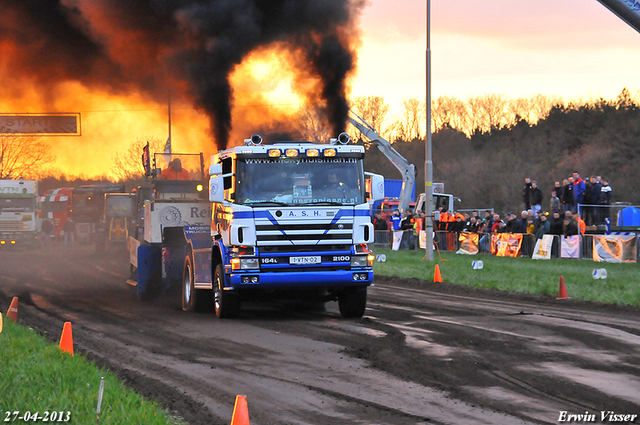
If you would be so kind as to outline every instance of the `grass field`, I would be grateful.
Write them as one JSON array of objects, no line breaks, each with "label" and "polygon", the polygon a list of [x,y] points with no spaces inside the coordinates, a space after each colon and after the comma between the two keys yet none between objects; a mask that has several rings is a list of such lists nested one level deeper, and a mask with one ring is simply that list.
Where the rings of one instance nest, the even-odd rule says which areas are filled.
[{"label": "grass field", "polygon": [[[622,264],[604,263],[573,259],[533,260],[529,258],[508,258],[482,254],[473,256],[444,252],[434,252],[434,262],[429,262],[424,259],[424,250],[413,250],[393,251],[389,249],[374,248],[374,254],[385,254],[387,262],[374,262],[374,272],[379,275],[409,277],[430,280],[434,279],[435,265],[439,265],[443,282],[479,288],[484,288],[515,292],[553,296],[558,297],[560,276],[563,275],[568,294],[572,298],[607,303],[640,307],[640,265],[626,263]],[[608,277],[605,279],[594,279],[592,273],[595,268],[606,268]],[[481,260],[485,266],[480,270],[474,270],[471,265],[473,260]]]},{"label": "grass field", "polygon": [[[159,425],[184,423],[178,419],[172,417],[157,404],[143,399],[118,381],[114,374],[98,368],[90,362],[77,354],[73,357],[65,353],[32,330],[3,317],[3,330],[0,334],[0,422],[21,423],[33,422],[38,423],[47,422],[77,424],[87,424],[96,423],[96,410],[101,377],[105,378],[103,398],[101,408],[100,425],[142,424]],[[27,421],[17,419],[26,415],[31,419]],[[40,419],[33,419],[37,412]]]}]

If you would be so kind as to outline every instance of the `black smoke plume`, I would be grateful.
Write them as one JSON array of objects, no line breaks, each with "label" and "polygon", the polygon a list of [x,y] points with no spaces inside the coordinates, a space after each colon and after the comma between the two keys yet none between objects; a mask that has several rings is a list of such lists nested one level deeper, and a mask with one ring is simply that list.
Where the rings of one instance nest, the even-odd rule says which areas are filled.
[{"label": "black smoke plume", "polygon": [[321,99],[328,120],[336,135],[343,130],[347,115],[345,80],[355,63],[353,49],[355,16],[363,6],[365,0],[3,0],[0,16],[0,58],[0,69],[6,80],[11,74],[18,82],[13,89],[27,82],[51,93],[58,82],[77,81],[89,87],[103,87],[114,93],[124,93],[135,89],[153,95],[158,102],[165,100],[169,89],[188,97],[210,117],[214,138],[219,149],[226,147],[232,123],[233,90],[229,82],[230,72],[254,49],[274,43],[284,44],[298,53],[306,72],[319,78],[321,82],[320,93],[305,93],[310,100]]}]

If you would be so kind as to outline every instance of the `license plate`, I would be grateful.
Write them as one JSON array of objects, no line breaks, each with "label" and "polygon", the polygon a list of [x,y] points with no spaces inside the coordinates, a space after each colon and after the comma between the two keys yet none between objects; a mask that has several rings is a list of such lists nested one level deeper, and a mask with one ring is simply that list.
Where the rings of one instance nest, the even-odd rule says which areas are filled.
[{"label": "license plate", "polygon": [[320,264],[321,262],[321,256],[307,256],[303,257],[290,257],[290,264],[306,265],[309,264]]}]

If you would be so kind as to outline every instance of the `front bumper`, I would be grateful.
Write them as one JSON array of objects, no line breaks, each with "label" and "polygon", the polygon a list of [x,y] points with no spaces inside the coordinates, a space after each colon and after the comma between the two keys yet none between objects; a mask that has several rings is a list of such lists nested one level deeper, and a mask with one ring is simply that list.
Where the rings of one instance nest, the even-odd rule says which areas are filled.
[{"label": "front bumper", "polygon": [[[342,287],[359,287],[371,285],[373,280],[373,272],[371,268],[363,268],[363,269],[329,271],[283,272],[254,272],[248,271],[238,272],[234,272],[229,275],[227,281],[230,288],[235,290],[246,289],[269,289],[280,290],[325,288]],[[258,277],[258,282],[245,282],[254,277]]]},{"label": "front bumper", "polygon": [[39,238],[39,234],[32,232],[26,232],[22,233],[0,233],[0,246],[13,246],[17,245],[28,246],[36,246]]}]

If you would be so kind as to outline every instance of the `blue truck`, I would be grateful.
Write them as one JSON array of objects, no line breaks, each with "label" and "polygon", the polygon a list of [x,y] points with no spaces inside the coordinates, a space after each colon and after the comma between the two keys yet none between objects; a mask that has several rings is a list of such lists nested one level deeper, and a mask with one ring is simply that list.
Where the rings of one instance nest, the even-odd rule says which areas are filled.
[{"label": "blue truck", "polygon": [[[364,147],[352,144],[345,132],[327,144],[304,142],[281,142],[265,146],[257,134],[243,144],[221,151],[210,159],[208,199],[203,189],[202,172],[197,165],[203,161],[192,161],[191,179],[167,180],[162,178],[162,162],[167,154],[155,154],[150,191],[138,191],[140,208],[144,215],[129,240],[132,277],[128,282],[135,287],[141,299],[150,298],[159,292],[181,294],[182,309],[187,311],[213,309],[218,318],[237,317],[244,300],[279,300],[317,307],[336,300],[342,317],[361,317],[366,310],[367,289],[373,282],[373,256],[367,245],[375,238],[369,214],[372,203],[384,197],[383,176],[363,172]],[[185,154],[172,154],[170,158],[181,157],[183,164],[190,158]]]},{"label": "blue truck", "polygon": [[383,199],[384,185],[382,176],[363,172],[364,147],[352,144],[345,132],[336,139],[331,139],[329,144],[316,144],[309,142],[282,142],[263,146],[261,136],[255,135],[242,146],[232,147],[211,157],[209,198],[212,203],[212,222],[213,245],[211,252],[212,291],[216,315],[221,318],[237,316],[242,300],[267,297],[272,298],[311,300],[318,302],[337,301],[342,317],[362,317],[366,308],[367,289],[373,281],[372,264],[374,257],[368,247],[375,237],[369,214],[372,202]]}]

